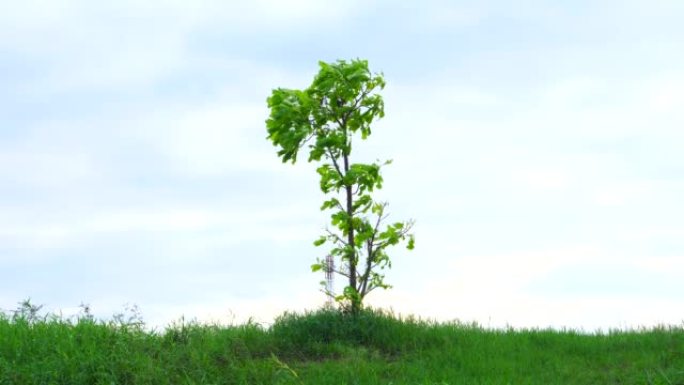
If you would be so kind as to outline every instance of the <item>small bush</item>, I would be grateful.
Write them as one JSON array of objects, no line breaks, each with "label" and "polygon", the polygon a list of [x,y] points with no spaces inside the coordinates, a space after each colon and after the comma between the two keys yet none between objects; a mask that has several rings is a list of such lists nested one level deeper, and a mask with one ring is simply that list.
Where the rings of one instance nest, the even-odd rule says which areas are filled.
[{"label": "small bush", "polygon": [[364,309],[357,315],[332,309],[324,309],[303,314],[285,313],[276,320],[270,331],[280,354],[301,358],[334,358],[345,352],[350,347],[363,347],[377,351],[386,355],[395,355],[407,351],[421,350],[452,342],[440,333],[436,324],[411,318],[402,319],[389,312],[371,309]]}]

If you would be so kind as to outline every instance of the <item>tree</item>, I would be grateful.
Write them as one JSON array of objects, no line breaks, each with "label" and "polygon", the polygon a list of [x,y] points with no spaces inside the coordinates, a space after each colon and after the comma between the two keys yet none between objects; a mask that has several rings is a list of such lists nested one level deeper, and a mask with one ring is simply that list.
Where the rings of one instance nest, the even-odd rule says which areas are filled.
[{"label": "tree", "polygon": [[[313,243],[318,246],[330,241],[333,246],[329,253],[342,261],[341,267],[333,270],[349,281],[340,296],[324,289],[326,294],[333,297],[354,314],[358,313],[367,294],[377,288],[389,288],[384,279],[383,270],[392,266],[385,249],[405,241],[409,250],[414,248],[414,236],[410,232],[414,221],[392,223],[382,228],[383,223],[387,218],[387,203],[374,201],[370,193],[382,187],[381,167],[390,163],[351,163],[352,139],[359,134],[364,141],[371,133],[371,122],[384,116],[383,98],[377,93],[386,86],[382,75],[370,73],[367,60],[340,60],[333,63],[319,62],[320,69],[311,86],[303,90],[276,88],[267,100],[271,115],[266,122],[269,140],[279,149],[277,153],[284,163],[290,161],[294,164],[301,148],[308,145],[309,153],[308,160],[322,163],[317,169],[320,179],[320,188],[329,198],[322,203],[321,210],[332,210],[331,221],[334,230],[326,229],[326,233]],[[329,267],[320,257],[312,267],[313,272]]]}]

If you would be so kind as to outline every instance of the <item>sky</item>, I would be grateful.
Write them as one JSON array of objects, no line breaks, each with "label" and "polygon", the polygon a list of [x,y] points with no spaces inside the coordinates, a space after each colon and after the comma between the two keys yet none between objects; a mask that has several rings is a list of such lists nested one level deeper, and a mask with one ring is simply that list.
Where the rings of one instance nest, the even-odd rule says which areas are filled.
[{"label": "sky", "polygon": [[181,318],[226,324],[255,320],[267,325],[285,311],[314,310],[326,301],[310,265],[327,250],[312,245],[326,227],[329,214],[318,211],[323,198],[313,163],[282,164],[266,136],[267,98],[275,87],[306,89],[318,70],[318,60],[367,59],[372,71],[385,74],[385,117],[374,124],[372,136],[354,146],[354,162],[394,159],[383,172],[385,183],[377,198],[389,202],[390,220],[415,219],[416,250],[391,249],[393,266],[386,279],[395,288],[368,296],[370,305],[440,321],[476,322],[487,327],[571,328],[589,331],[683,323],[684,319],[684,39],[684,2],[677,0],[533,1],[275,1],[30,1],[3,3],[0,22],[0,309],[10,311],[26,298],[50,311],[74,314],[86,303],[103,320],[135,303],[149,326],[161,328]]}]

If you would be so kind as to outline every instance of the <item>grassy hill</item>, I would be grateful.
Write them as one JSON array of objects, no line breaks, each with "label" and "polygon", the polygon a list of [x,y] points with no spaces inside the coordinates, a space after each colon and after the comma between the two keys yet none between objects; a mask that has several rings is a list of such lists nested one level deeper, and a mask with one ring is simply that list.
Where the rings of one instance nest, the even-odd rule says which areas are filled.
[{"label": "grassy hill", "polygon": [[0,315],[0,385],[63,384],[336,384],[449,384],[684,384],[684,327],[667,327],[630,331],[615,331],[602,334],[587,334],[569,330],[489,330],[472,324],[428,322],[411,318],[403,319],[382,311],[367,310],[355,318],[329,309],[303,314],[283,314],[269,329],[253,323],[235,326],[201,325],[194,323],[177,323],[162,331],[147,331],[138,323],[94,321],[91,317],[69,320],[53,316],[43,318]]}]

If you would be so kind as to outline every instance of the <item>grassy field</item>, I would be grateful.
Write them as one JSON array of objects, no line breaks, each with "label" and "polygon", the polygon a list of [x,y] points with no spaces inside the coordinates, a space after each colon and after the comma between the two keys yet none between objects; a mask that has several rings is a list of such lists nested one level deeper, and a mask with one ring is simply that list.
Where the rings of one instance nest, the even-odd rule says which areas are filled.
[{"label": "grassy field", "polygon": [[666,327],[634,331],[616,331],[603,334],[585,334],[573,331],[535,330],[490,330],[474,325],[429,322],[413,319],[401,319],[384,312],[367,310],[356,318],[327,309],[305,314],[284,314],[268,329],[253,323],[236,326],[203,325],[179,322],[162,331],[146,331],[139,322],[127,322],[121,318],[107,322],[93,320],[91,315],[69,320],[54,316],[38,317],[34,314],[0,315],[0,385],[64,384],[433,384],[684,384],[684,327]]}]

